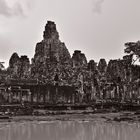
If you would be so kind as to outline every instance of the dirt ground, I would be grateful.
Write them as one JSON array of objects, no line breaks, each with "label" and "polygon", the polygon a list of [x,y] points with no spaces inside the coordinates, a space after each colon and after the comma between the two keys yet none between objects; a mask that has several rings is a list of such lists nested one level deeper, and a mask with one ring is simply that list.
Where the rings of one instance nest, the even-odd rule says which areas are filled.
[{"label": "dirt ground", "polygon": [[140,114],[136,112],[120,112],[116,113],[101,113],[91,114],[93,113],[85,114],[72,114],[58,115],[54,115],[32,116],[14,116],[8,119],[0,119],[0,123],[7,122],[16,122],[33,121],[58,121],[56,120],[65,121],[98,121],[102,122],[100,121],[107,122],[140,122]]}]

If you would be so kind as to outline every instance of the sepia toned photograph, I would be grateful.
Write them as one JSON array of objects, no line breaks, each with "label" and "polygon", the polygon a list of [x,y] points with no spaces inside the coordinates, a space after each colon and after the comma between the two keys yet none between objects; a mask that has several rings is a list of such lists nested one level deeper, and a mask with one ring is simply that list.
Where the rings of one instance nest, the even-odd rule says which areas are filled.
[{"label": "sepia toned photograph", "polygon": [[140,0],[0,0],[0,140],[140,140],[140,14]]}]

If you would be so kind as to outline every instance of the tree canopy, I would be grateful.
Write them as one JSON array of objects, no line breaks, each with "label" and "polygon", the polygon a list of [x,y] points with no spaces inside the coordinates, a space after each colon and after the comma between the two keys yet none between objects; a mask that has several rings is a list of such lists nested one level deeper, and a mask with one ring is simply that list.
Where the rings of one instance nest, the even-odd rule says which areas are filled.
[{"label": "tree canopy", "polygon": [[132,61],[133,65],[138,59],[140,62],[140,41],[136,41],[138,42],[131,42],[125,43],[125,47],[126,47],[124,50],[124,52],[129,54],[132,55],[133,55],[133,63]]}]

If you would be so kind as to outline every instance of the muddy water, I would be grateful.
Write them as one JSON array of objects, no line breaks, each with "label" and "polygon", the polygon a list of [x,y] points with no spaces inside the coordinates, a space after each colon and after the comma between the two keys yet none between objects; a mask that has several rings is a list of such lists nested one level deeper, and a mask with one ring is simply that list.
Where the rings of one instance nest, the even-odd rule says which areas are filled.
[{"label": "muddy water", "polygon": [[27,122],[23,123],[19,122],[15,123],[0,124],[0,140],[140,140],[140,124],[134,123],[126,123],[128,122],[121,123],[111,122],[113,123],[99,122],[93,122],[85,121],[87,122],[79,121],[55,121],[51,122]]}]

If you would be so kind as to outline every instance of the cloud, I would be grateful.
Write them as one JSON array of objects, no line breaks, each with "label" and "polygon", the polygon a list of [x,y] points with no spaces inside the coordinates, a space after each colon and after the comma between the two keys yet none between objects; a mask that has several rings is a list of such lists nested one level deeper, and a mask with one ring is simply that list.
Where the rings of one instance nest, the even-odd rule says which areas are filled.
[{"label": "cloud", "polygon": [[0,0],[0,15],[2,15],[7,17],[16,16],[20,16],[18,15],[22,16],[21,15],[23,16],[24,14],[23,9],[20,3],[16,2],[18,3],[16,3],[11,7],[10,8],[7,2],[8,1],[2,0]]},{"label": "cloud", "polygon": [[93,4],[94,8],[93,6],[93,12],[97,13],[101,13],[102,9],[102,4],[103,4],[105,0],[93,0]]},{"label": "cloud", "polygon": [[0,62],[5,62],[4,66],[5,65],[7,68],[8,64],[9,58],[11,54],[11,52],[12,52],[15,45],[14,44],[11,39],[8,38],[10,37],[0,35]]}]

